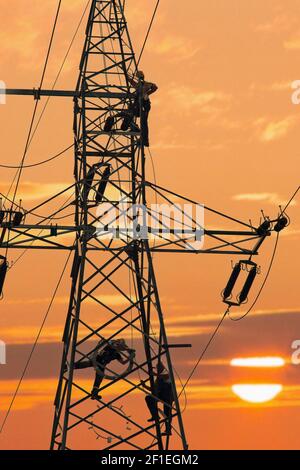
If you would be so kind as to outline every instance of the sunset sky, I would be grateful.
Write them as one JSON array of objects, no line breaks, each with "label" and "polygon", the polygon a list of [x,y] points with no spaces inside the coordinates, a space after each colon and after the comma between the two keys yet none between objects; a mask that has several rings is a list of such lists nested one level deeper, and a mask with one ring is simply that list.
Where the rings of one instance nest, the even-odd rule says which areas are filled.
[{"label": "sunset sky", "polygon": [[[142,68],[149,79],[160,87],[152,100],[151,123],[151,150],[158,184],[240,219],[259,225],[262,213],[274,218],[278,215],[278,205],[286,203],[299,185],[299,157],[300,107],[291,103],[292,82],[300,79],[300,0],[162,0],[142,61]],[[300,365],[291,365],[292,343],[300,338],[299,261],[300,221],[298,196],[288,210],[292,223],[280,236],[278,249],[269,280],[256,306],[249,316],[240,322],[233,322],[227,318],[187,389],[187,402],[180,396],[190,449],[299,449],[300,403]],[[156,254],[154,259],[169,339],[193,344],[192,349],[173,354],[174,367],[184,382],[224,311],[220,295],[231,272],[231,256],[190,255]],[[4,416],[66,258],[66,254],[30,251],[9,271],[0,308],[0,340],[7,342],[7,365],[0,365],[0,420]],[[0,449],[48,449],[53,409],[53,400],[60,361],[62,332],[68,303],[69,279],[67,275],[59,292],[20,392],[4,431],[0,436]],[[12,0],[1,5],[0,55],[0,78],[10,88],[32,88],[38,86],[58,1]],[[30,147],[26,162],[34,163],[48,158],[72,144],[72,100],[52,98]],[[33,106],[33,98],[8,96],[6,106],[0,106],[1,150],[0,164],[17,165],[21,159]],[[23,171],[19,194],[25,207],[31,207],[72,182],[73,156],[71,151],[48,165]],[[50,89],[88,0],[64,0],[44,87]],[[156,0],[127,0],[127,20],[136,53],[140,51]],[[275,398],[266,404],[249,404],[233,394],[232,386],[240,383],[281,384],[283,389]],[[56,88],[73,90],[76,82],[84,32],[84,20]],[[234,367],[230,365],[232,358],[277,357],[284,359],[284,366],[269,368]],[[272,256],[275,239],[274,234],[263,246],[256,260],[262,267],[262,274],[257,278],[250,300],[255,297]],[[15,170],[0,169],[0,192],[5,193],[8,189]],[[86,446],[97,448],[95,437],[86,434]],[[9,261],[15,261],[20,253],[11,251]],[[153,180],[152,166],[148,164],[148,179]],[[232,310],[238,316],[246,310]]]}]

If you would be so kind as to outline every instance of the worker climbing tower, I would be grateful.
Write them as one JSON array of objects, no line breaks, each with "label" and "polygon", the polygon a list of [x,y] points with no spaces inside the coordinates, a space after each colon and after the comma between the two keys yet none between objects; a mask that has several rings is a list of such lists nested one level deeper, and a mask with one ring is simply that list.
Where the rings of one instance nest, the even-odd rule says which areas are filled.
[{"label": "worker climbing tower", "polygon": [[[55,403],[55,413],[51,447],[58,449],[73,448],[79,428],[91,427],[108,441],[106,448],[125,448],[138,449],[147,447],[163,449],[168,447],[170,438],[162,436],[165,417],[158,416],[155,422],[147,426],[133,414],[138,401],[143,408],[145,395],[151,392],[155,395],[154,385],[157,362],[162,361],[169,372],[175,400],[172,412],[182,447],[187,448],[164,324],[148,240],[143,237],[139,208],[146,204],[145,167],[144,148],[139,127],[130,125],[134,118],[131,110],[136,106],[136,94],[129,81],[135,74],[137,66],[128,31],[122,2],[118,0],[93,0],[88,21],[74,106],[75,164],[76,197],[74,202],[76,208],[75,225],[83,228],[76,237],[69,308],[63,337],[64,347],[61,370]],[[140,345],[125,372],[113,370],[109,373],[110,379],[99,392],[103,399],[91,401],[91,385],[83,385],[82,372],[74,369],[74,362],[91,358],[97,351],[98,344],[105,346],[109,341],[121,337]],[[119,217],[118,233],[112,233],[111,228]],[[132,430],[124,436],[121,432],[125,425]],[[156,324],[157,336],[151,331],[151,323]],[[142,386],[141,375],[146,383],[147,389]],[[127,120],[129,128],[123,129]],[[112,124],[107,131],[107,122]],[[107,370],[116,367],[109,365]]]}]

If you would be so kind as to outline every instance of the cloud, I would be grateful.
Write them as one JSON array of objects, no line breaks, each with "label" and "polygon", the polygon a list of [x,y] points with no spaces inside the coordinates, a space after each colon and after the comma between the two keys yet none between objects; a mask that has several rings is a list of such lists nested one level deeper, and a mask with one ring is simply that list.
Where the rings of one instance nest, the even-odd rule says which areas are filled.
[{"label": "cloud", "polygon": [[284,42],[284,48],[288,50],[299,50],[300,48],[300,35],[292,37],[291,38],[285,41]]},{"label": "cloud", "polygon": [[[274,400],[268,403],[257,405],[250,404],[242,401],[232,393],[231,384],[217,385],[207,384],[206,380],[200,380],[192,379],[189,383],[186,389],[189,410],[204,409],[260,408],[258,409],[268,408],[299,407],[300,403],[299,394],[300,390],[300,386],[294,384],[284,385],[283,390],[279,396]],[[22,383],[21,389],[14,404],[14,411],[32,409],[40,406],[44,404],[52,404],[57,385],[57,379],[53,377],[49,378],[25,379]],[[16,386],[16,380],[1,380],[0,405],[0,410],[5,411],[7,410]],[[116,393],[120,394],[126,391],[128,387],[125,382],[119,382],[117,388],[106,388],[105,395],[107,399],[114,397]],[[77,376],[80,381],[80,387],[86,390],[90,390],[92,380]],[[79,399],[86,395],[74,386],[73,391],[73,399]],[[133,392],[135,396],[135,401],[137,396],[143,398],[143,393],[138,390]],[[177,383],[178,393],[181,389],[181,384]]]},{"label": "cloud", "polygon": [[[274,205],[283,205],[287,204],[288,201],[281,198],[278,193],[271,193],[265,192],[267,193],[246,193],[238,194],[233,196],[232,199],[236,201],[244,201],[259,202],[263,202]],[[291,205],[295,206],[296,205],[296,201],[294,199],[291,203]]]},{"label": "cloud", "polygon": [[[1,327],[1,336],[8,345],[22,345],[31,344],[37,333],[37,326],[23,326],[19,327]],[[200,331],[196,328],[194,324],[188,325],[180,324],[180,326],[170,325],[165,321],[165,325],[168,330],[168,337],[173,338],[187,337],[204,335],[208,335],[211,331],[211,327],[202,326]],[[45,344],[60,342],[63,328],[62,325],[54,325],[45,327],[38,343]],[[137,330],[128,328],[122,332],[122,337],[127,340],[132,339],[141,339],[141,333]],[[104,328],[106,330],[99,332],[107,337],[115,334],[117,328],[110,327],[112,328]],[[90,323],[89,326],[95,330],[99,327],[99,323]],[[96,336],[92,336],[89,341],[95,341]],[[154,321],[152,325],[154,333],[156,325]],[[122,325],[121,320],[118,324]],[[128,317],[126,321],[130,321]]]},{"label": "cloud", "polygon": [[175,101],[178,106],[185,110],[190,110],[197,111],[201,110],[201,112],[210,114],[220,110],[227,109],[229,103],[231,99],[231,96],[220,91],[206,90],[208,91],[196,91],[189,87],[185,86],[173,86],[168,90],[168,94],[171,99]]},{"label": "cloud", "polygon": [[271,90],[274,91],[284,91],[291,90],[292,81],[282,81],[280,82],[276,82],[271,85]]},{"label": "cloud", "polygon": [[[125,297],[119,294],[103,294],[100,296],[95,295],[96,299],[110,306],[116,306],[125,305],[129,302]],[[45,297],[40,298],[38,296],[37,298],[23,299],[25,298],[14,299],[10,299],[6,300],[6,303],[12,305],[17,304],[15,305],[22,304],[46,304],[50,302],[51,298]],[[69,297],[63,296],[61,297],[56,297],[55,303],[58,304],[68,305],[69,301]],[[91,303],[95,306],[95,301],[91,299],[87,299],[84,303]],[[136,299],[132,298],[133,302]]]},{"label": "cloud", "polygon": [[187,119],[191,115],[193,116],[194,124],[197,127],[203,128],[203,126],[223,126],[222,117],[231,109],[231,104],[232,96],[217,90],[202,90],[200,91],[188,86],[184,86],[171,85],[169,89],[166,92],[170,106],[182,115],[185,115]]},{"label": "cloud", "polygon": [[195,56],[201,48],[193,43],[190,38],[170,35],[169,35],[162,38],[156,45],[154,44],[152,48],[152,51],[159,55],[167,56],[169,61],[176,61],[189,60]]},{"label": "cloud", "polygon": [[[20,18],[15,20],[15,28],[14,33],[10,34],[1,27],[0,40],[2,47],[2,52],[8,52],[8,51],[12,54],[16,54],[24,59],[30,59],[36,44],[40,35],[37,28],[33,26],[33,22],[26,22]],[[23,62],[26,64],[26,61]]]},{"label": "cloud", "polygon": [[155,144],[151,146],[151,149],[160,150],[170,150],[185,149],[183,150],[190,149],[195,149],[196,147],[196,145],[189,144],[183,143],[178,143],[172,140],[169,142],[167,142],[159,141]]},{"label": "cloud", "polygon": [[[22,410],[31,409],[46,403],[49,404],[53,402],[53,400],[57,386],[57,378],[51,378],[43,379],[39,378],[36,380],[23,380],[22,385],[17,398],[14,404],[14,410]],[[1,387],[0,396],[1,397],[0,404],[0,410],[7,410],[16,387],[16,381],[12,380],[1,380],[0,383]],[[80,386],[86,390],[90,390],[91,386],[91,380],[81,379],[80,380]],[[73,398],[79,399],[86,395],[74,386],[72,392]],[[119,382],[117,388],[120,394],[126,390],[126,384],[122,382]],[[116,393],[116,389],[111,390],[107,389],[105,393],[107,397],[109,397]]]},{"label": "cloud", "polygon": [[300,387],[299,385],[283,385],[283,391],[279,394],[277,398],[267,403],[255,404],[248,403],[241,400],[235,396],[231,389],[231,385],[227,384],[223,385],[214,385],[202,383],[197,380],[192,380],[188,385],[186,389],[190,410],[201,409],[221,409],[244,408],[255,408],[257,409],[291,407],[299,407],[300,403],[299,395]]},{"label": "cloud", "polygon": [[[31,380],[24,380],[19,394],[14,403],[14,410],[23,410],[30,409],[36,406],[38,406],[44,403],[49,403],[53,398],[57,384],[56,379],[40,379],[39,381]],[[0,405],[0,410],[6,411],[10,403],[13,394],[16,388],[16,381],[12,380],[1,380],[1,390],[0,394],[1,398]]]},{"label": "cloud", "polygon": [[[166,317],[165,324],[169,337],[177,338],[202,337],[209,336],[216,323],[220,320],[220,313],[215,313],[209,312],[201,314],[196,313],[182,316]],[[1,337],[8,345],[22,345],[31,344],[37,333],[37,326],[32,325],[26,326],[9,326],[1,328]],[[282,309],[258,310],[251,311],[251,318],[255,320],[262,317],[273,316],[274,318],[288,315],[297,316],[300,314],[299,309]],[[43,344],[55,343],[61,341],[62,325],[57,323],[56,325],[46,326],[44,329],[39,342]],[[142,336],[138,330],[129,328],[121,334],[126,340],[132,337],[139,340]],[[117,327],[107,327],[104,334],[106,337],[115,333]],[[159,329],[158,321],[153,320],[152,325],[154,332]],[[100,324],[94,321],[90,323],[90,327],[96,330]],[[67,298],[62,298],[57,301],[66,305]],[[29,304],[42,302],[42,299],[37,299]],[[245,309],[238,312],[238,316],[245,314]],[[125,324],[122,320],[118,320],[118,325]],[[51,299],[45,299],[45,305],[46,303]],[[21,301],[22,304],[27,303],[27,301]],[[90,340],[95,340],[95,337]]]},{"label": "cloud", "polygon": [[256,25],[254,29],[256,32],[269,33],[277,33],[289,30],[291,29],[291,26],[294,22],[294,20],[290,17],[284,14],[279,14],[271,18],[267,22]]},{"label": "cloud", "polygon": [[288,237],[292,239],[298,240],[300,235],[300,229],[294,229],[289,227],[288,229],[283,231],[281,234],[282,237]]},{"label": "cloud", "polygon": [[[55,3],[51,2],[40,2],[37,6],[36,2],[28,1],[26,10],[21,3],[15,2],[13,14],[8,4],[3,4],[1,8],[1,17],[7,19],[7,21],[2,21],[0,35],[2,57],[2,62],[9,64],[10,68],[15,66],[23,72],[42,70],[44,58],[48,45],[52,27],[50,20],[53,21],[56,9]],[[71,2],[65,2],[61,10],[54,42],[55,53],[50,59],[47,70],[47,76],[57,74],[58,61],[61,61],[70,42],[70,28],[74,29],[74,24],[77,24],[83,10],[83,5],[82,0],[75,0]],[[15,58],[13,65],[11,57]],[[78,57],[73,58],[78,61]]]},{"label": "cloud", "polygon": [[258,136],[260,141],[265,142],[271,142],[277,140],[286,136],[288,132],[292,129],[295,124],[296,120],[292,115],[281,120],[268,122],[266,118],[262,118],[258,119],[254,122],[254,126],[258,128]]},{"label": "cloud", "polygon": [[[272,83],[268,82],[263,83],[263,82],[260,83],[252,82],[249,87],[250,92],[255,92],[256,97],[257,96],[257,92],[260,92],[265,94],[269,92],[285,92],[290,91],[291,94],[292,90],[292,85],[293,81],[292,79],[288,81],[287,80],[277,81]],[[265,120],[264,119],[256,121],[259,123],[261,122],[265,122]]]},{"label": "cloud", "polygon": [[[27,181],[24,181],[20,183],[18,190],[18,199],[34,201],[32,200],[38,200],[52,196],[59,192],[60,192],[67,188],[71,184],[66,182],[56,183],[39,183]],[[10,182],[5,182],[1,181],[0,184],[0,191],[6,194],[10,186]],[[67,197],[74,191],[70,190],[65,192],[62,196]]]}]

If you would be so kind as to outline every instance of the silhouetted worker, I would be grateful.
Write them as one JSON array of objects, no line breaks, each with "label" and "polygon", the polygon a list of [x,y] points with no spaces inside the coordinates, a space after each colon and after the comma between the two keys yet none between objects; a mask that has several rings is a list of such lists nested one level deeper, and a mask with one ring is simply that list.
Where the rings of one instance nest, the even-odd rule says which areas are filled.
[{"label": "silhouetted worker", "polygon": [[[137,76],[137,80],[133,77],[129,77],[129,81],[132,86],[137,90],[137,98],[135,106],[137,107],[137,116],[141,115],[141,119],[142,139],[144,146],[149,147],[149,134],[148,119],[151,107],[150,95],[156,92],[158,88],[156,84],[146,81],[145,78],[144,72],[138,71],[136,75]],[[140,99],[141,101],[141,111],[140,108]],[[140,91],[143,94],[140,97]]]},{"label": "silhouetted worker", "polygon": [[[163,401],[164,414],[166,418],[165,427],[165,434],[171,435],[172,409],[172,405],[174,400],[173,395],[172,386],[169,374],[161,362],[157,363],[157,377],[155,381],[155,389],[153,395],[147,395],[145,398],[146,403],[151,414],[151,418],[148,419],[148,422],[151,422],[158,418],[158,401]],[[142,383],[147,389],[151,391],[150,387],[146,386],[144,382]]]},{"label": "silhouetted worker", "polygon": [[[94,384],[91,393],[91,399],[100,399],[102,398],[98,393],[105,374],[105,369],[108,364],[114,360],[116,360],[122,364],[127,364],[133,357],[135,350],[129,348],[126,343],[124,339],[110,340],[107,345],[102,349],[98,352],[94,360],[91,358],[76,362],[74,365],[74,369],[83,369],[96,366],[96,372]],[[124,352],[128,354],[127,358],[122,356],[121,352]]]},{"label": "silhouetted worker", "polygon": [[133,77],[129,76],[128,79],[132,87],[136,89],[136,96],[132,105],[126,110],[122,111],[118,114],[109,116],[106,120],[104,127],[104,132],[110,132],[115,124],[116,119],[121,117],[124,118],[121,125],[121,130],[125,131],[129,129],[133,132],[140,132],[139,127],[134,123],[134,118],[141,117],[142,141],[144,146],[149,147],[149,134],[148,119],[151,108],[150,95],[157,91],[158,87],[153,83],[145,81],[145,77],[143,71],[138,71],[136,75],[137,79]]}]

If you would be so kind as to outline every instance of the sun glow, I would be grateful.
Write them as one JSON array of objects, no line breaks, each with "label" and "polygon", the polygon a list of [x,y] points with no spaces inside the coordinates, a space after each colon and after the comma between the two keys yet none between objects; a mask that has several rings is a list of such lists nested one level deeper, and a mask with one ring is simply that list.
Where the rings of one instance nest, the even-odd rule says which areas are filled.
[{"label": "sun glow", "polygon": [[236,384],[232,386],[232,390],[238,397],[247,402],[252,403],[263,403],[268,402],[275,398],[283,389],[282,385],[278,384]]},{"label": "sun glow", "polygon": [[240,358],[232,359],[230,363],[231,366],[238,367],[264,367],[271,368],[282,367],[286,364],[285,363],[284,359],[280,357],[251,357],[247,358]]}]

